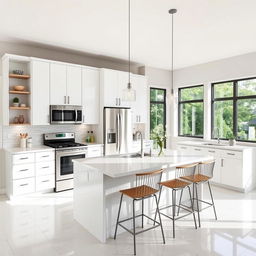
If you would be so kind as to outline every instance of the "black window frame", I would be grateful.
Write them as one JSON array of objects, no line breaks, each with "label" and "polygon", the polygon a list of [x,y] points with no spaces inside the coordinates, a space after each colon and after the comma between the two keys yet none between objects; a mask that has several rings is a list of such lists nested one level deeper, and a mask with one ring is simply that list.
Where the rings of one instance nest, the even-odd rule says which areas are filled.
[{"label": "black window frame", "polygon": [[[196,85],[183,87],[178,88],[178,136],[181,137],[197,138],[202,139],[204,138],[204,84],[198,84],[200,85]],[[180,108],[182,104],[186,104],[184,103],[203,103],[203,134],[202,136],[186,135],[182,135],[180,132],[181,117],[180,116]],[[184,89],[194,88],[197,87],[202,87],[203,89],[203,95],[202,99],[198,100],[193,100],[181,101],[181,91]]]},{"label": "black window frame", "polygon": [[[237,135],[238,127],[237,110],[237,106],[238,100],[249,99],[256,99],[256,95],[240,96],[238,96],[238,82],[241,81],[256,79],[256,77],[249,77],[245,78],[223,81],[219,82],[215,82],[211,84],[211,139],[216,140],[218,139],[214,137],[214,102],[219,101],[232,100],[233,104],[233,133],[235,137],[236,141],[252,143],[256,143],[256,141],[246,140],[242,140],[238,139]],[[214,98],[214,85],[218,84],[222,84],[223,83],[233,83],[233,95],[232,97],[228,97]],[[229,140],[226,138],[219,138],[222,140]]]},{"label": "black window frame", "polygon": [[[149,96],[151,93],[151,89],[154,90],[159,90],[164,91],[164,100],[162,101],[155,101],[151,100],[150,96],[149,98],[150,102],[149,107],[149,112],[151,109],[151,104],[160,104],[164,105],[164,134],[166,134],[166,113],[167,115],[166,110],[166,98],[167,92],[166,94],[166,89],[163,88],[151,87],[150,88]],[[151,119],[150,121],[150,134],[151,132],[151,127],[152,129],[151,124]],[[166,142],[165,140],[164,148],[166,148]],[[150,117],[151,118],[151,114]]]}]

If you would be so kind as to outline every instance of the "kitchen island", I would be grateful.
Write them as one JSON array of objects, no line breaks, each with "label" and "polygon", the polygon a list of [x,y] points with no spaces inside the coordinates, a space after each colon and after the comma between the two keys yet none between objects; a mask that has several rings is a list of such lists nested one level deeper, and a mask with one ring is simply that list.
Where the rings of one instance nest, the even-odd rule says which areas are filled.
[{"label": "kitchen island", "polygon": [[[116,221],[120,196],[119,190],[135,186],[135,174],[160,169],[165,169],[161,180],[173,179],[175,173],[174,171],[177,166],[210,160],[212,156],[188,155],[184,155],[177,151],[170,151],[163,156],[155,156],[139,158],[121,156],[74,160],[74,217],[76,221],[80,223],[83,227],[100,241],[104,243],[108,237],[113,237]],[[120,219],[132,216],[131,207],[131,198],[124,197],[122,210],[121,211]],[[155,206],[151,200],[145,200],[145,213],[154,215],[155,210]],[[162,194],[161,200],[162,204],[169,203],[170,198],[169,191],[165,190]],[[136,214],[140,212],[140,203],[136,207]],[[183,198],[185,201],[187,196],[184,192]],[[119,232],[125,231],[120,228]]]}]

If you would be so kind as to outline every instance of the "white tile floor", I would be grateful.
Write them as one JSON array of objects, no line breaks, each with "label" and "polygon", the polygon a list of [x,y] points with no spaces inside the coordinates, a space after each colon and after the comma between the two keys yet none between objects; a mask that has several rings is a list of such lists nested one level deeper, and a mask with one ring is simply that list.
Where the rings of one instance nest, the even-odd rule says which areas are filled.
[{"label": "white tile floor", "polygon": [[[125,233],[118,236],[116,241],[110,238],[106,244],[101,244],[89,234],[78,224],[73,220],[72,205],[72,191],[63,193],[55,194],[47,194],[40,196],[32,196],[14,201],[8,201],[3,198],[0,201],[0,255],[3,256],[11,255],[28,256],[34,255],[39,256],[44,256],[61,255],[65,256],[76,255],[82,256],[115,255],[133,255],[132,235]],[[177,256],[198,255],[196,256],[219,255],[228,256],[237,255],[241,255],[245,256],[256,255],[256,191],[246,194],[236,192],[215,187],[213,189],[219,221],[214,221],[212,209],[207,209],[202,215],[202,228],[197,230],[193,228],[192,218],[189,217],[184,220],[177,222],[176,240],[172,239],[172,226],[170,220],[163,220],[166,239],[166,244],[162,245],[161,234],[159,229],[148,232],[137,236],[137,255],[173,255]]]}]

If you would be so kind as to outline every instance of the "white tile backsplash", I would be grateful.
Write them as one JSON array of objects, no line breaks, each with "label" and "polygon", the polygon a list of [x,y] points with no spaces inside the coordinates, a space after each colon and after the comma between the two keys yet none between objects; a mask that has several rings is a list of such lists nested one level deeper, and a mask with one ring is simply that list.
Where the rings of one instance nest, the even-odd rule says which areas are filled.
[{"label": "white tile backsplash", "polygon": [[50,125],[46,126],[4,126],[3,129],[3,148],[7,148],[20,146],[19,145],[19,134],[22,133],[28,133],[29,137],[32,137],[32,140],[33,146],[38,146],[43,144],[43,135],[44,133],[67,132],[74,132],[76,136],[76,141],[81,143],[86,141],[85,140],[85,139],[87,131],[93,131],[96,138],[97,140],[97,126],[95,125]]}]

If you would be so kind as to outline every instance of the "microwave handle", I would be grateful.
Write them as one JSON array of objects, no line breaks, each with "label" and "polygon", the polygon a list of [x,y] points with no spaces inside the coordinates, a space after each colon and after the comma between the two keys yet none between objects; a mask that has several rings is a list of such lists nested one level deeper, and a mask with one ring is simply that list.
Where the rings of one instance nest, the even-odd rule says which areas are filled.
[{"label": "microwave handle", "polygon": [[77,109],[75,109],[75,122],[77,122],[78,115],[77,114]]}]

